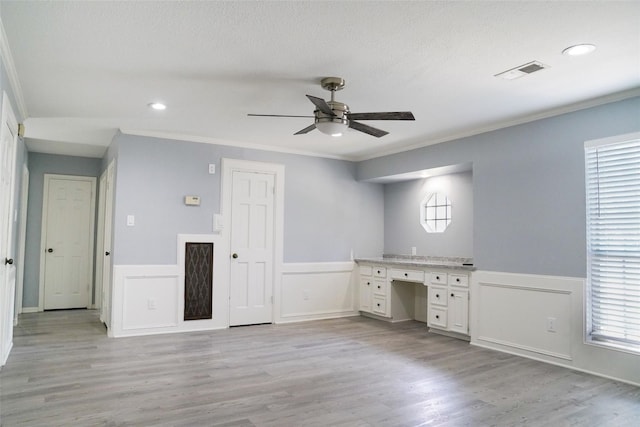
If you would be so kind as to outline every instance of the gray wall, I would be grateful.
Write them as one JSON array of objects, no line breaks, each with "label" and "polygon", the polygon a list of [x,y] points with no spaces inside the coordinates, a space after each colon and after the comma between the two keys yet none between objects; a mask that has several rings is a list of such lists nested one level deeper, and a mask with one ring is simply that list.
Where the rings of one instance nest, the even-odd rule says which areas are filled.
[{"label": "gray wall", "polygon": [[[475,265],[481,270],[580,277],[586,276],[586,255],[584,165],[584,141],[633,132],[640,131],[640,96],[629,99],[461,139],[380,158],[363,161],[358,164],[358,178],[363,180],[437,167],[471,162],[473,166],[474,229],[473,250]],[[406,247],[412,244],[408,241],[397,244]]]},{"label": "gray wall", "polygon": [[[117,167],[113,253],[113,264],[174,264],[176,260],[176,235],[182,233],[211,233],[213,214],[220,212],[221,158],[241,159],[285,164],[285,205],[284,262],[303,262],[344,261],[349,259],[351,249],[359,256],[378,256],[383,250],[384,198],[383,185],[357,182],[355,178],[356,166],[350,162],[208,144],[124,135],[116,135],[117,151]],[[201,197],[201,205],[197,207],[184,206],[185,195],[197,195]],[[126,215],[135,215],[136,226],[126,227]],[[217,174],[208,175],[208,163],[217,164]]]},{"label": "gray wall", "polygon": [[101,159],[54,155],[38,153],[29,153],[29,166],[30,174],[25,255],[25,265],[29,266],[24,272],[23,307],[38,307],[39,289],[41,228],[43,201],[44,177],[45,173],[68,175],[99,177],[101,164]]},{"label": "gray wall", "polygon": [[[472,173],[470,172],[450,174],[430,178],[390,184],[385,185],[384,251],[391,254],[411,254],[411,247],[416,247],[418,255],[429,256],[473,257],[473,190]],[[420,211],[419,206],[426,196],[436,192],[443,193],[448,197],[452,205],[452,221],[448,228],[442,233],[427,233],[420,223]]]}]

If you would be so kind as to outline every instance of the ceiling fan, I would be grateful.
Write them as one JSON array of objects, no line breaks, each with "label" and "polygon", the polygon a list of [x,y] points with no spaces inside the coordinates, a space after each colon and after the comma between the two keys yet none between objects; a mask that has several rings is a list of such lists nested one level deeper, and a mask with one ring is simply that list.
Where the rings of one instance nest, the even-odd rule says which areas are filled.
[{"label": "ceiling fan", "polygon": [[328,77],[321,80],[321,87],[331,92],[331,98],[329,101],[310,95],[306,95],[309,100],[314,104],[316,108],[313,116],[281,115],[259,114],[248,114],[248,116],[273,117],[291,117],[314,118],[313,124],[295,133],[294,135],[305,134],[317,128],[320,132],[333,136],[341,136],[348,127],[379,138],[389,133],[385,131],[362,123],[355,120],[416,120],[411,112],[383,112],[361,113],[351,113],[347,104],[335,101],[335,92],[344,88],[345,84],[345,80],[339,77]]}]

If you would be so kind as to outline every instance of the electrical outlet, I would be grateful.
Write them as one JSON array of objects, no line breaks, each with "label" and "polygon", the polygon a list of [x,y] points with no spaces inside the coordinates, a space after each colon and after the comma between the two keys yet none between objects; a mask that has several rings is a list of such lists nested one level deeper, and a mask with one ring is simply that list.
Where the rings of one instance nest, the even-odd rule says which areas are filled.
[{"label": "electrical outlet", "polygon": [[550,332],[557,332],[556,327],[556,320],[558,320],[554,317],[548,317],[547,320],[547,331]]},{"label": "electrical outlet", "polygon": [[148,309],[150,310],[154,310],[157,308],[157,304],[155,299],[153,298],[149,298],[147,302]]},{"label": "electrical outlet", "polygon": [[208,173],[211,174],[215,174],[216,172],[216,164],[209,164],[208,167]]}]

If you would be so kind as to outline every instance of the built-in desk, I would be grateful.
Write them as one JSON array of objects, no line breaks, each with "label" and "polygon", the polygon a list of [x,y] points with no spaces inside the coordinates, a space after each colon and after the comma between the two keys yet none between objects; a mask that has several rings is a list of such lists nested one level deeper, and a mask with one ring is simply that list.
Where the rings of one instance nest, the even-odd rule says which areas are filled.
[{"label": "built-in desk", "polygon": [[474,267],[468,264],[470,260],[460,258],[382,257],[384,258],[361,258],[355,260],[359,266],[360,282],[360,310],[362,314],[393,322],[412,320],[425,321],[431,330],[466,339],[469,335],[468,315],[469,311],[469,282]]}]

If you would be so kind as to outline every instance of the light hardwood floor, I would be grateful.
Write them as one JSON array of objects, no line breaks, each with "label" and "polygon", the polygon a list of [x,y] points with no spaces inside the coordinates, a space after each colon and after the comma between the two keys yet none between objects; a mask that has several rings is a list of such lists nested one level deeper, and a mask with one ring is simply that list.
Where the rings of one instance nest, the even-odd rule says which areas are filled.
[{"label": "light hardwood floor", "polygon": [[115,339],[108,339],[95,311],[80,310],[25,314],[15,332],[14,347],[7,364],[0,372],[0,415],[3,426],[433,426],[640,426],[640,388],[539,362],[474,347],[465,342],[428,333],[424,324],[416,322],[392,324],[361,317],[278,325],[251,326],[218,331]]}]

